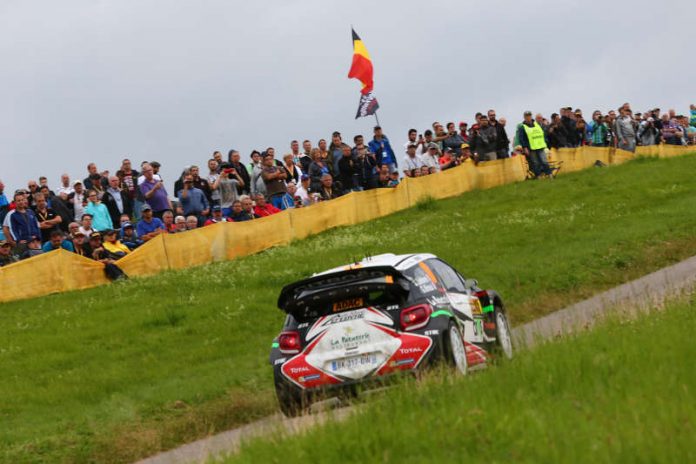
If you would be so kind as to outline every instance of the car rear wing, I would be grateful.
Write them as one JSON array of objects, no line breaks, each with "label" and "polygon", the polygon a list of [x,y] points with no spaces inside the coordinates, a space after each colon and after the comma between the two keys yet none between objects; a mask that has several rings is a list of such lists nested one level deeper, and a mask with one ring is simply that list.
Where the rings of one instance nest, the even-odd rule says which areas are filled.
[{"label": "car rear wing", "polygon": [[364,306],[371,302],[371,297],[375,292],[393,296],[395,301],[401,296],[407,296],[410,290],[410,284],[402,274],[391,267],[354,268],[311,277],[286,286],[282,289],[278,301],[278,307],[299,321],[332,313]]}]

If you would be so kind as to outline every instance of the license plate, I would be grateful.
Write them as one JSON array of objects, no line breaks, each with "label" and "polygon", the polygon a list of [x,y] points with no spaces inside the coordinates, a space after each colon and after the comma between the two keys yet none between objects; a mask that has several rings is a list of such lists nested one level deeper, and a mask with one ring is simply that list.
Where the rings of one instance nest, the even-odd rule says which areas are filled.
[{"label": "license plate", "polygon": [[353,309],[363,307],[363,298],[353,298],[333,303],[333,312],[338,312],[350,309]]},{"label": "license plate", "polygon": [[369,366],[375,366],[378,362],[376,353],[367,353],[361,355],[335,360],[331,362],[331,370],[335,372],[338,371],[347,370]]}]

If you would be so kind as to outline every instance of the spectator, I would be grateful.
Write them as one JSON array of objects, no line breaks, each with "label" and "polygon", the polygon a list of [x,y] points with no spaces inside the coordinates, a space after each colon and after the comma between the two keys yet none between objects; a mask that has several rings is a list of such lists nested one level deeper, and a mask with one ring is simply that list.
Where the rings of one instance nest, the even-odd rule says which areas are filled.
[{"label": "spectator", "polygon": [[177,233],[184,232],[187,230],[186,225],[186,218],[183,216],[179,215],[175,217],[176,234]]},{"label": "spectator", "polygon": [[287,182],[287,193],[283,196],[282,203],[283,208],[280,209],[284,210],[289,208],[302,207],[302,199],[297,196],[297,186],[294,181]]},{"label": "spectator", "polygon": [[641,145],[645,146],[656,145],[659,141],[659,130],[655,127],[654,123],[654,119],[652,117],[648,117],[646,120],[641,122],[638,129],[637,134],[637,138]]},{"label": "spectator", "polygon": [[497,159],[509,158],[509,151],[510,141],[505,128],[507,122],[505,118],[496,119],[496,114],[494,110],[488,110],[488,116],[489,122],[496,130],[496,147]]},{"label": "spectator", "polygon": [[536,121],[532,120],[532,111],[525,111],[523,123],[521,127],[518,131],[518,139],[525,151],[529,164],[530,169],[536,178],[544,173],[551,177],[552,172],[546,157],[546,151],[547,147],[542,127]]},{"label": "spectator", "polygon": [[459,133],[462,138],[464,141],[464,143],[469,143],[468,127],[468,123],[462,121],[462,122],[459,123]]},{"label": "spectator", "polygon": [[342,138],[340,132],[336,131],[332,135],[332,142],[328,150],[327,164],[330,166],[332,174],[339,173],[339,168],[338,164],[342,156],[344,147],[350,147],[342,141]]},{"label": "spectator", "polygon": [[60,230],[55,230],[51,232],[48,242],[47,240],[42,247],[42,252],[47,252],[55,250],[61,248],[71,252],[75,251],[73,244],[70,240],[65,239],[63,234]]},{"label": "spectator", "polygon": [[296,140],[292,140],[290,144],[291,152],[290,154],[292,155],[293,164],[298,164],[301,156],[299,145],[299,142]]},{"label": "spectator", "polygon": [[[445,170],[452,168],[458,165],[459,163],[457,159],[454,155],[453,149],[447,148],[438,161],[440,169],[444,171]],[[438,147],[434,146],[436,147],[429,148],[430,151],[434,151]],[[466,143],[462,145],[467,145]]]},{"label": "spectator", "polygon": [[208,181],[200,176],[200,171],[198,166],[192,165],[190,168],[190,174],[192,178],[193,183],[193,187],[197,188],[203,192],[209,205],[213,204],[212,203],[212,190]]},{"label": "spectator", "polygon": [[219,205],[215,205],[211,208],[212,212],[212,216],[203,224],[206,226],[218,223],[225,222],[230,222],[229,218],[223,215],[222,209]]},{"label": "spectator", "polygon": [[618,143],[618,148],[628,151],[633,152],[635,151],[636,143],[636,134],[633,125],[633,121],[628,110],[624,106],[619,109],[620,116],[617,120],[615,126],[616,135]]},{"label": "spectator", "polygon": [[144,200],[138,188],[138,179],[140,175],[137,170],[132,169],[132,165],[130,160],[126,158],[122,160],[121,168],[114,174],[119,180],[119,189],[125,192],[130,204],[131,214],[135,214],[136,220],[139,220],[140,213],[140,209]]},{"label": "spectator", "polygon": [[275,206],[267,202],[264,195],[258,193],[255,198],[256,204],[254,208],[254,212],[257,217],[264,217],[272,215],[280,212],[281,210]]},{"label": "spectator", "polygon": [[210,206],[207,198],[204,192],[200,189],[194,186],[194,182],[192,174],[187,174],[184,179],[184,185],[177,195],[183,209],[183,214],[187,216],[193,215],[199,218],[199,225],[203,224],[205,218],[209,213]]},{"label": "spectator", "polygon": [[116,176],[111,176],[109,179],[109,184],[101,200],[108,212],[113,226],[116,227],[120,227],[121,220],[121,216],[125,214],[129,217],[133,214],[133,200],[128,191],[122,188],[120,179]]},{"label": "spectator", "polygon": [[[388,166],[386,164],[379,167],[378,176],[378,187],[383,188],[390,187],[389,182],[390,184],[390,174]],[[397,173],[397,179],[398,177],[398,171]]]},{"label": "spectator", "polygon": [[356,190],[361,190],[362,188],[357,181],[358,172],[352,157],[352,150],[349,146],[344,144],[342,147],[342,151],[337,164],[338,168],[338,186],[343,194]]},{"label": "spectator", "polygon": [[164,226],[166,232],[171,233],[175,233],[176,231],[176,226],[174,223],[174,215],[172,211],[165,211],[162,216],[162,222]]},{"label": "spectator", "polygon": [[130,249],[118,239],[117,231],[111,229],[104,232],[104,239],[103,246],[104,250],[108,253],[108,258],[112,260],[117,260],[125,256],[130,253]]},{"label": "spectator", "polygon": [[564,107],[566,108],[561,108],[560,112],[561,118],[560,123],[565,130],[566,135],[567,139],[567,146],[572,148],[578,145],[575,117],[571,107]]},{"label": "spectator", "polygon": [[286,174],[286,179],[289,181],[299,182],[302,172],[300,168],[295,164],[295,159],[293,154],[290,153],[283,156],[284,163],[283,168]]},{"label": "spectator", "polygon": [[340,196],[340,192],[336,190],[333,186],[333,177],[329,174],[324,174],[321,178],[321,187],[318,193],[319,193],[322,200],[323,201],[331,200]]},{"label": "spectator", "polygon": [[329,174],[330,170],[326,162],[322,157],[321,153],[319,149],[313,149],[312,152],[313,163],[311,164],[309,169],[309,173],[311,180],[311,191],[316,192],[321,189],[321,177],[325,174]]},{"label": "spectator", "polygon": [[608,129],[602,114],[596,111],[597,114],[593,114],[593,120],[591,130],[588,130],[588,137],[589,137],[591,146],[599,147],[603,147],[607,146]]},{"label": "spectator", "polygon": [[264,168],[263,159],[267,152],[266,151],[259,155],[260,162],[258,164],[254,164],[252,174],[251,173],[252,181],[252,185],[250,189],[253,195],[259,193],[266,194],[266,187],[262,175]]},{"label": "spectator", "polygon": [[33,236],[27,244],[25,249],[20,256],[20,260],[22,260],[34,257],[44,253],[42,248],[41,239],[39,236]]},{"label": "spectator", "polygon": [[87,199],[83,187],[82,182],[78,180],[73,183],[74,191],[68,195],[68,206],[73,212],[73,217],[75,221],[80,221],[85,211],[85,208],[87,204]]},{"label": "spectator", "polygon": [[477,155],[478,161],[489,161],[497,159],[497,148],[498,144],[497,139],[497,131],[495,127],[490,126],[486,115],[481,115],[478,129],[471,137],[470,149]]},{"label": "spectator", "polygon": [[[150,205],[152,213],[159,218],[166,210],[172,210],[172,206],[162,180],[159,176],[155,177],[154,167],[150,163],[145,163],[142,167],[142,181],[139,181],[138,187],[143,197],[146,204]],[[141,214],[143,209],[141,206]]]},{"label": "spectator", "polygon": [[122,223],[119,236],[122,243],[132,250],[138,247],[145,242],[139,238],[136,232],[135,228],[132,223],[126,221]]},{"label": "spectator", "polygon": [[[266,195],[273,206],[279,210],[282,205],[282,197],[287,191],[285,181],[287,177],[287,174],[285,170],[275,165],[273,155],[267,151],[263,158],[263,170],[261,176],[265,185],[265,189]],[[258,198],[258,193],[256,199]]]},{"label": "spectator", "polygon": [[[240,199],[243,212],[242,216],[238,219],[243,221],[258,218],[254,210],[254,206],[251,197],[247,196],[248,195],[243,195]],[[234,222],[238,222],[236,218]]]},{"label": "spectator", "polygon": [[375,154],[369,151],[368,147],[361,143],[358,148],[355,162],[357,174],[358,184],[365,190],[376,188],[378,180],[378,172],[376,156]]},{"label": "spectator", "polygon": [[397,171],[398,165],[394,152],[386,135],[384,135],[380,126],[374,126],[374,138],[369,144],[370,151],[372,151],[376,156],[378,166],[385,164],[388,166],[389,172]]},{"label": "spectator", "polygon": [[84,236],[90,237],[95,231],[93,228],[92,221],[93,217],[90,213],[84,213],[81,219],[81,224],[79,228],[79,231],[86,235]]},{"label": "spectator", "polygon": [[234,201],[238,199],[238,193],[245,185],[244,181],[238,171],[233,167],[225,167],[220,174],[219,185],[221,206],[223,215],[229,217],[231,214],[231,207]]},{"label": "spectator", "polygon": [[207,180],[211,190],[211,195],[209,199],[211,206],[216,205],[220,205],[220,195],[219,182],[221,169],[220,171],[218,163],[214,158],[208,159],[208,166],[209,172],[206,180]]},{"label": "spectator", "polygon": [[68,174],[61,174],[61,185],[57,188],[55,193],[65,199],[71,194],[74,190],[70,182],[70,178]]},{"label": "spectator", "polygon": [[192,230],[197,228],[198,226],[198,218],[195,216],[188,216],[186,219],[186,226],[187,230]]},{"label": "spectator", "polygon": [[300,185],[297,189],[295,196],[300,198],[302,202],[303,206],[308,206],[310,201],[309,196],[310,176],[304,173],[301,177],[301,181]]},{"label": "spectator", "polygon": [[303,140],[303,152],[300,156],[299,161],[300,167],[303,173],[308,173],[309,169],[309,165],[311,164],[313,160],[311,156],[312,146],[311,142],[308,140]]},{"label": "spectator", "polygon": [[32,210],[28,208],[28,195],[21,192],[14,194],[15,209],[8,213],[3,224],[3,232],[5,236],[5,240],[15,247],[15,252],[19,254],[23,253],[28,243],[34,237],[40,237],[40,229],[36,216]]},{"label": "spectator", "polygon": [[333,170],[333,167],[331,163],[329,152],[327,148],[327,143],[325,139],[320,139],[318,142],[318,149],[321,156],[322,160],[326,163],[330,170]]},{"label": "spectator", "polygon": [[[8,213],[10,204],[4,192],[5,185],[0,179],[0,225],[4,221],[5,217]],[[4,240],[4,236],[0,230],[0,240]]]},{"label": "spectator", "polygon": [[242,202],[239,200],[233,202],[232,209],[232,213],[229,218],[234,222],[241,222],[254,218],[248,216],[242,206]]},{"label": "spectator", "polygon": [[407,154],[409,145],[416,145],[416,156],[420,156],[424,154],[426,150],[425,145],[426,143],[422,133],[419,137],[416,129],[409,129],[408,134],[408,141],[404,145],[404,153]]},{"label": "spectator", "polygon": [[35,212],[37,220],[39,224],[41,241],[44,243],[50,240],[51,233],[59,230],[59,225],[62,221],[61,217],[55,214],[55,213],[50,207],[49,209],[45,196],[40,193],[36,195],[36,201]]},{"label": "spectator", "polygon": [[398,172],[391,172],[393,173],[389,173],[389,180],[387,186],[391,188],[394,188],[400,184],[399,179]]},{"label": "spectator", "polygon": [[72,236],[72,240],[73,250],[77,255],[82,256],[86,256],[85,239],[86,238],[84,234],[78,230]]},{"label": "spectator", "polygon": [[237,186],[237,194],[241,195],[249,192],[250,184],[251,186],[251,179],[250,174],[247,168],[240,160],[240,155],[238,151],[234,150],[230,150],[229,155],[229,161],[225,167],[225,168],[229,169],[230,168],[234,169],[241,179]]},{"label": "spectator", "polygon": [[[546,132],[546,137],[548,140],[547,146],[549,146],[556,149],[569,147],[568,135],[566,128],[562,123],[561,118],[556,112],[551,115],[551,123]],[[520,130],[523,129],[524,124],[520,125]],[[518,134],[522,134],[521,133],[518,129]]]},{"label": "spectator", "polygon": [[85,189],[89,190],[93,190],[98,193],[96,194],[100,197],[108,185],[108,180],[102,176],[99,172],[95,163],[89,163],[87,167],[88,171],[88,175],[83,181],[83,185]]},{"label": "spectator", "polygon": [[68,226],[68,234],[71,239],[75,238],[76,233],[78,233],[80,228],[80,224],[77,222],[71,222]]},{"label": "spectator", "polygon": [[419,170],[423,165],[422,161],[416,154],[416,150],[417,148],[415,144],[413,144],[408,147],[407,152],[404,162],[403,166],[404,170],[403,172],[406,177],[414,177],[414,171]]},{"label": "spectator", "polygon": [[0,240],[0,267],[17,262],[18,258],[13,254],[12,249],[12,244],[6,240]]},{"label": "spectator", "polygon": [[216,162],[218,167],[217,168],[217,169],[218,174],[221,170],[224,164],[225,164],[222,158],[222,155],[220,151],[214,151],[212,155],[212,160],[213,158]]},{"label": "spectator", "polygon": [[88,242],[84,244],[83,249],[84,247],[85,256],[91,259],[103,262],[108,258],[107,254],[103,247],[102,242],[102,234],[99,232],[93,232],[89,237]]},{"label": "spectator", "polygon": [[88,203],[85,212],[92,216],[92,226],[95,230],[100,232],[109,229],[113,229],[113,224],[107,208],[99,199],[98,192],[93,189],[88,191],[87,197],[88,199]]},{"label": "spectator", "polygon": [[136,230],[138,238],[146,242],[166,231],[163,223],[159,218],[155,217],[151,206],[146,203],[141,207],[142,219],[137,223]]},{"label": "spectator", "polygon": [[[444,148],[451,148],[457,158],[461,153],[461,145],[465,142],[461,135],[456,131],[455,125],[452,121],[447,124],[447,136],[442,142]],[[415,154],[418,155],[418,153]]]},{"label": "spectator", "polygon": [[27,185],[29,194],[27,194],[28,208],[32,209],[33,210],[35,206],[34,199],[34,195],[39,192],[39,190],[37,182],[33,180],[29,180]]}]

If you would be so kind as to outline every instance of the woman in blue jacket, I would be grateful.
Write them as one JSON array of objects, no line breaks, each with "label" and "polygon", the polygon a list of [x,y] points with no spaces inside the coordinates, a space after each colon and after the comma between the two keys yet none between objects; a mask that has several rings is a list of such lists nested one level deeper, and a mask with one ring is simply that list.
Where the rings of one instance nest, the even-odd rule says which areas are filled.
[{"label": "woman in blue jacket", "polygon": [[113,224],[110,215],[106,206],[99,201],[97,192],[94,190],[88,190],[88,203],[84,213],[92,215],[92,226],[95,231],[102,231],[110,229],[113,229]]}]

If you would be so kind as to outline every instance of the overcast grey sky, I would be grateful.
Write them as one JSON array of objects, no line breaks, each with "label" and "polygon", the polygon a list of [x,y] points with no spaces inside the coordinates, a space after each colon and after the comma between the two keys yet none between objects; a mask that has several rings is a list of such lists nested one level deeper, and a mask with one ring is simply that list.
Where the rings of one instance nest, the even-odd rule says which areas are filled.
[{"label": "overcast grey sky", "polygon": [[0,87],[1,177],[9,192],[44,174],[55,187],[62,172],[84,179],[88,161],[115,172],[123,158],[161,161],[168,191],[185,164],[204,164],[214,150],[240,149],[245,161],[251,149],[272,146],[282,155],[292,140],[328,138],[333,130],[341,131],[347,139],[358,133],[371,135],[374,118],[355,119],[360,83],[346,77],[352,59],[351,23],[361,36],[373,60],[380,121],[394,144],[403,144],[409,126],[423,130],[433,121],[471,121],[475,112],[494,108],[514,124],[525,109],[548,114],[562,106],[607,110],[629,100],[636,111],[655,106],[684,113],[695,97],[696,58],[691,43],[696,7],[694,0],[651,3],[640,1],[441,1],[265,1],[261,2],[157,0],[63,1],[1,0],[0,5]]}]

